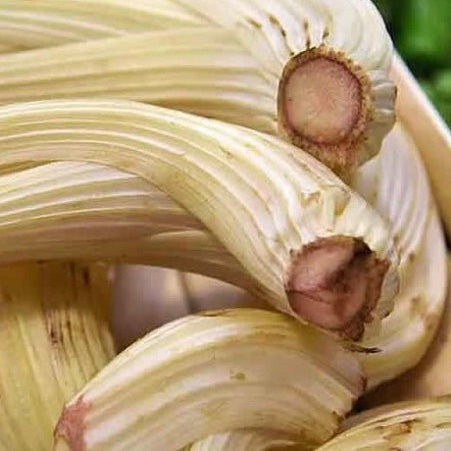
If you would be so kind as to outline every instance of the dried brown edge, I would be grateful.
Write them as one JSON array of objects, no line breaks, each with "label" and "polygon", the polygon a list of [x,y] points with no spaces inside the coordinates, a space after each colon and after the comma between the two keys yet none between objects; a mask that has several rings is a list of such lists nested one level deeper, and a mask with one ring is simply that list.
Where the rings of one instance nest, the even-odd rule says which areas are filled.
[{"label": "dried brown edge", "polygon": [[[292,263],[286,274],[285,288],[288,295],[292,291],[291,280],[294,275],[292,271],[296,266],[296,261],[302,258],[306,251],[308,253],[313,249],[328,245],[330,243],[344,241],[352,241],[354,249],[354,255],[353,259],[364,257],[362,261],[368,271],[376,271],[377,275],[373,273],[378,279],[376,284],[370,287],[377,295],[366,299],[361,308],[357,311],[353,317],[339,328],[330,329],[330,331],[335,333],[347,340],[360,341],[363,336],[365,323],[370,323],[373,319],[372,313],[377,305],[385,276],[389,268],[389,263],[376,257],[363,240],[353,237],[341,235],[335,235],[327,238],[320,238],[315,241],[304,246],[302,250],[296,252],[292,252]],[[371,350],[371,352],[378,352],[378,350]],[[336,276],[339,277],[339,272]]]},{"label": "dried brown edge", "polygon": [[[339,175],[347,176],[356,169],[359,159],[359,148],[366,139],[368,124],[373,120],[372,107],[371,83],[369,78],[362,67],[346,56],[344,52],[333,50],[324,45],[303,51],[291,58],[285,65],[279,82],[277,98],[277,112],[279,133],[293,144],[314,156]],[[320,143],[301,135],[291,127],[285,109],[285,96],[286,86],[292,73],[298,68],[309,61],[319,58],[323,58],[342,65],[357,81],[360,88],[360,102],[359,113],[350,133],[339,141],[332,143]]]}]

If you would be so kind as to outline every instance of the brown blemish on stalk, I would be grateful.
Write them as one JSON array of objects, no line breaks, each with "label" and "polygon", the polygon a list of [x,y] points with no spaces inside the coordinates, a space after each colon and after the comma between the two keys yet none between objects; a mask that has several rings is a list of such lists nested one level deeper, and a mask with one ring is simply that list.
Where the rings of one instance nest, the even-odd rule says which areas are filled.
[{"label": "brown blemish on stalk", "polygon": [[442,422],[438,424],[435,425],[435,428],[440,429],[447,429],[451,428],[451,422],[447,421],[449,422]]},{"label": "brown blemish on stalk", "polygon": [[86,286],[90,286],[91,280],[90,280],[91,278],[90,273],[88,268],[84,267],[83,269],[82,267],[82,276],[83,282]]},{"label": "brown blemish on stalk", "polygon": [[242,372],[238,372],[236,373],[232,373],[230,377],[231,380],[241,381],[245,381],[246,379],[246,375]]},{"label": "brown blemish on stalk", "polygon": [[63,342],[62,336],[60,337],[53,324],[50,324],[49,333],[49,335],[52,346],[56,347],[57,346],[61,343]]},{"label": "brown blemish on stalk", "polygon": [[416,257],[416,256],[415,252],[412,252],[408,254],[408,260],[411,264],[412,263],[415,261]]},{"label": "brown blemish on stalk", "polygon": [[375,307],[379,298],[383,281],[389,266],[388,262],[378,259],[363,241],[357,238],[338,235],[326,238],[321,238],[307,245],[299,252],[292,255],[292,263],[287,275],[286,290],[290,304],[295,313],[307,321],[325,329],[338,333],[344,337],[354,340],[359,340],[363,335],[365,323],[371,321],[371,313]]},{"label": "brown blemish on stalk", "polygon": [[82,396],[80,397],[75,404],[65,407],[56,427],[54,432],[55,442],[55,449],[57,443],[62,440],[65,441],[71,451],[82,451],[86,450],[86,444],[84,438],[84,434],[86,427],[85,422],[85,418],[89,408],[89,404],[84,401]]},{"label": "brown blemish on stalk", "polygon": [[251,17],[247,17],[246,20],[249,24],[257,29],[261,29],[262,28],[262,24],[258,22],[252,18]]},{"label": "brown blemish on stalk", "polygon": [[194,313],[195,316],[210,317],[232,317],[236,316],[237,312],[236,309],[217,309],[219,310],[203,311],[202,311]]},{"label": "brown blemish on stalk", "polygon": [[384,429],[383,434],[383,438],[389,440],[402,437],[411,433],[412,428],[410,423],[408,422],[400,422],[402,423],[395,424],[393,425],[389,428]]},{"label": "brown blemish on stalk", "polygon": [[303,25],[304,32],[306,36],[306,42],[305,44],[307,49],[310,49],[311,45],[311,41],[309,31],[309,25],[308,21],[304,20]]},{"label": "brown blemish on stalk", "polygon": [[285,39],[286,36],[286,32],[283,27],[279,21],[275,16],[271,15],[268,16],[270,17],[268,17],[271,24],[279,30],[281,34]]},{"label": "brown blemish on stalk", "polygon": [[346,57],[344,53],[335,51],[321,45],[320,47],[309,49],[291,58],[285,66],[279,83],[278,96],[278,119],[280,132],[292,143],[309,152],[337,173],[345,175],[351,172],[359,162],[358,148],[365,140],[367,126],[371,119],[371,87],[369,79],[361,68]]},{"label": "brown blemish on stalk", "polygon": [[382,349],[375,347],[369,347],[361,346],[355,343],[350,343],[348,342],[343,344],[344,348],[352,352],[366,354],[376,354],[382,352]]}]

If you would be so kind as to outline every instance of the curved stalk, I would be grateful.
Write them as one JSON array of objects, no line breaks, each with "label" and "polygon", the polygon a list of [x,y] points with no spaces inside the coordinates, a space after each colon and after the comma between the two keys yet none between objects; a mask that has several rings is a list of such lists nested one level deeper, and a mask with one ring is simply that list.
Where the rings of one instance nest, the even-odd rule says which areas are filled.
[{"label": "curved stalk", "polygon": [[[384,147],[377,158],[360,169],[352,186],[365,197],[392,226],[400,258],[399,270],[401,278],[400,291],[395,300],[395,306],[392,313],[368,331],[362,343],[363,349],[371,352],[358,352],[368,378],[368,387],[372,388],[403,373],[417,364],[426,352],[439,324],[446,299],[447,280],[445,256],[446,248],[436,209],[430,191],[426,174],[417,150],[408,133],[398,124],[385,142]],[[203,281],[197,276],[186,274],[185,279],[189,294],[195,298],[199,305],[207,305],[208,299],[227,288],[210,280]],[[248,297],[242,296],[240,305],[248,306]],[[226,290],[230,298],[236,295],[234,291]],[[371,398],[381,397],[380,391]],[[387,389],[380,387],[384,394]],[[426,380],[427,370],[423,372]],[[410,381],[409,386],[416,385]]]},{"label": "curved stalk", "polygon": [[[142,100],[231,121],[281,135],[312,154],[345,178],[358,166],[378,153],[383,138],[393,125],[395,91],[388,75],[392,52],[391,42],[382,20],[370,0],[282,0],[274,3],[261,0],[243,2],[207,0],[196,2],[184,0],[156,5],[140,2],[139,6],[114,3],[112,13],[120,6],[125,20],[110,35],[142,31],[142,24],[149,21],[147,30],[167,30],[156,33],[82,44],[5,57],[0,60],[3,97],[25,100],[38,97],[97,95]],[[96,21],[102,24],[105,19],[90,0],[75,2],[65,1],[63,5],[39,1],[33,4],[40,14],[29,11],[29,4],[19,1],[4,12],[9,21],[9,27],[19,27],[26,21],[33,21],[37,34],[42,33],[44,42],[35,37],[33,45],[43,46],[48,38],[55,44],[65,40],[51,35],[59,21],[73,25],[76,17],[88,28],[96,30]],[[133,16],[141,13],[136,28],[127,22],[128,14]],[[25,41],[30,42],[30,35],[26,33]],[[174,25],[182,16],[186,20]],[[103,28],[98,37],[106,36]],[[162,16],[175,18],[168,21]]]},{"label": "curved stalk", "polygon": [[[391,301],[397,289],[396,259],[388,227],[370,207],[312,157],[275,138],[237,127],[177,112],[130,102],[110,101],[50,101],[8,106],[0,109],[0,164],[7,165],[53,161],[76,160],[101,163],[135,175],[157,187],[186,209],[193,225],[199,221],[239,263],[258,285],[260,293],[279,309],[354,339],[362,337],[364,323],[388,314],[392,307]],[[100,209],[96,208],[84,214],[83,223],[64,224],[60,230],[66,240],[69,231],[73,241],[82,234],[85,241],[98,231]],[[157,226],[150,221],[150,230],[134,207],[127,217],[124,210],[119,214],[127,226],[130,216],[134,217],[127,236],[146,239]],[[119,212],[116,208],[118,196],[115,190],[103,215],[107,224]],[[180,239],[186,241],[185,246],[194,247],[187,234],[168,233],[180,254]],[[5,231],[2,236],[21,245],[13,223],[10,235]],[[105,188],[101,186],[99,196],[89,192],[89,203],[105,196]],[[124,258],[123,239],[119,243],[119,257]],[[320,262],[329,257],[333,263],[326,268]],[[137,200],[137,205],[148,204],[147,196]],[[51,230],[50,242],[58,239],[58,234]],[[205,234],[201,229],[201,246],[205,249]],[[44,231],[35,225],[32,229],[44,237]],[[195,249],[200,234],[194,229]],[[80,213],[80,202],[75,202],[76,214]],[[7,188],[10,199],[17,195]],[[20,208],[20,203],[13,201],[14,208]],[[215,253],[211,241],[206,245]],[[31,209],[36,209],[38,195]]]},{"label": "curved stalk", "polygon": [[[418,364],[409,371],[394,380],[382,385],[365,396],[360,405],[367,407],[373,407],[381,405],[385,403],[442,396],[451,393],[451,381],[448,376],[448,357],[451,347],[451,287],[448,282],[448,289],[445,304],[445,310],[442,318],[439,324],[439,328],[425,354]],[[448,281],[450,280],[451,272],[451,255],[448,250],[447,263],[448,261]]]},{"label": "curved stalk", "polygon": [[446,246],[438,215],[431,194],[426,173],[417,149],[409,134],[399,124],[387,141],[385,147],[375,161],[369,163],[361,169],[359,177],[354,181],[354,186],[377,210],[391,224],[400,258],[400,291],[396,298],[395,307],[391,315],[384,319],[373,335],[363,342],[363,346],[380,351],[369,354],[361,354],[362,363],[368,376],[368,387],[370,388],[395,377],[416,365],[425,353],[434,336],[441,318],[446,298],[447,283]]},{"label": "curved stalk", "polygon": [[64,404],[94,376],[115,355],[108,324],[109,284],[106,267],[99,265],[87,265],[68,263],[30,263],[0,267],[0,431],[2,449],[17,450],[47,450],[51,447],[54,427]]},{"label": "curved stalk", "polygon": [[400,118],[405,124],[409,132],[416,142],[428,172],[434,194],[438,204],[448,237],[451,241],[451,190],[449,190],[449,175],[451,171],[451,131],[427,97],[399,55],[395,54],[391,74],[398,87],[399,97],[397,110]]},{"label": "curved stalk", "polygon": [[50,0],[37,1],[31,2],[27,0],[0,0],[0,43],[7,50],[13,49],[17,50],[60,45],[68,42],[85,41],[113,36],[118,36],[133,32],[139,32],[189,24],[193,25],[201,23],[197,15],[190,12],[184,7],[171,0],[145,0],[138,3],[119,0],[103,0],[101,9],[97,0],[61,0],[57,2]]},{"label": "curved stalk", "polygon": [[351,407],[364,385],[357,361],[338,344],[325,335],[302,325],[285,315],[250,309],[238,309],[207,312],[172,322],[154,331],[122,353],[83,389],[65,408],[56,429],[56,449],[150,449],[177,450],[209,434],[240,427],[269,427],[291,436],[311,448],[323,442],[336,430],[340,419]]},{"label": "curved stalk", "polygon": [[337,451],[345,449],[360,450],[382,450],[394,448],[414,450],[431,449],[448,449],[451,445],[451,401],[448,396],[434,400],[425,400],[387,405],[350,418],[344,428],[343,432],[320,448],[321,451]]}]

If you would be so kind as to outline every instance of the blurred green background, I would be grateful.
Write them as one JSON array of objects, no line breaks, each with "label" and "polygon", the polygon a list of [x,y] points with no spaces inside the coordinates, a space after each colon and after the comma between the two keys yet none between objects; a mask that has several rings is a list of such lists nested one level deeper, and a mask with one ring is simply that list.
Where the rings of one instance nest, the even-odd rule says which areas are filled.
[{"label": "blurred green background", "polygon": [[451,127],[451,0],[374,0],[384,17],[397,49],[419,81],[425,91],[447,123]]}]

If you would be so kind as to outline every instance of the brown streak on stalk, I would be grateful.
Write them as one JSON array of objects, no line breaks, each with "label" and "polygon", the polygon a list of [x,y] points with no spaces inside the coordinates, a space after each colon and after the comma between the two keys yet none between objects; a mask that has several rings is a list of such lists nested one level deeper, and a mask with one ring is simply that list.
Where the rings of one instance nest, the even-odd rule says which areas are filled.
[{"label": "brown streak on stalk", "polygon": [[451,428],[451,422],[447,421],[449,422],[442,422],[435,425],[435,428],[440,429],[447,429]]},{"label": "brown streak on stalk", "polygon": [[81,272],[83,281],[85,285],[89,287],[90,286],[91,278],[89,270],[87,267],[83,267]]},{"label": "brown streak on stalk", "polygon": [[62,341],[58,336],[58,334],[56,330],[55,329],[53,324],[50,324],[50,328],[49,333],[50,339],[52,346],[58,346],[61,340],[62,343]]},{"label": "brown streak on stalk", "polygon": [[367,128],[372,118],[371,84],[369,78],[361,68],[343,54],[321,45],[321,46],[304,51],[291,58],[285,66],[279,83],[278,96],[278,122],[280,133],[292,143],[310,153],[337,173],[345,176],[353,171],[359,162],[359,147],[365,142]]},{"label": "brown streak on stalk", "polygon": [[383,434],[383,438],[389,440],[402,437],[411,433],[411,425],[406,422],[402,422],[402,423],[392,425],[392,427],[385,429]]},{"label": "brown streak on stalk", "polygon": [[299,252],[292,254],[292,262],[287,274],[286,290],[290,304],[294,312],[305,320],[325,329],[338,333],[342,336],[354,340],[360,340],[364,331],[364,324],[372,320],[371,314],[375,307],[380,296],[383,281],[389,266],[388,262],[378,259],[362,240],[352,237],[338,235],[330,237],[321,238],[307,245]]},{"label": "brown streak on stalk", "polygon": [[86,445],[84,437],[84,433],[86,428],[85,419],[90,407],[90,405],[83,400],[83,397],[79,397],[76,403],[64,408],[61,416],[55,429],[54,435],[55,439],[55,448],[58,441],[63,439],[67,444],[71,451],[86,451]]},{"label": "brown streak on stalk", "polygon": [[305,45],[307,49],[310,49],[311,45],[311,41],[309,31],[309,24],[307,20],[304,20],[303,24],[303,28],[306,36],[306,40]]},{"label": "brown streak on stalk", "polygon": [[369,347],[361,346],[355,343],[344,343],[343,346],[346,349],[352,352],[366,354],[376,354],[382,352],[382,349],[375,347]]},{"label": "brown streak on stalk", "polygon": [[283,37],[286,38],[286,32],[279,21],[275,16],[271,15],[269,15],[269,19],[270,23],[278,29]]},{"label": "brown streak on stalk", "polygon": [[247,17],[246,20],[250,25],[257,29],[261,29],[262,28],[262,24],[258,22],[252,18],[251,17]]},{"label": "brown streak on stalk", "polygon": [[208,311],[204,311],[196,312],[194,315],[205,317],[222,317],[233,316],[235,312],[230,310],[231,309],[220,309],[218,310]]}]

